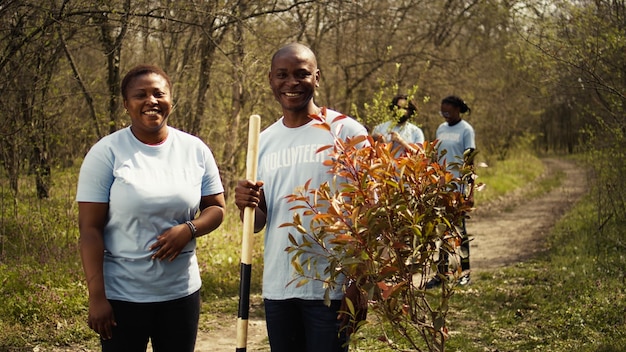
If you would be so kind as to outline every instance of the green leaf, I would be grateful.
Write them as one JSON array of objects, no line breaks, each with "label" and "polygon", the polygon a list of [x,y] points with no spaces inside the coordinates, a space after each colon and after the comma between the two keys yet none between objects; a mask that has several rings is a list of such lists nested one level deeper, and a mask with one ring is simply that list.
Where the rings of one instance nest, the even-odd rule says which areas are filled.
[{"label": "green leaf", "polygon": [[304,275],[304,271],[302,267],[299,262],[295,261],[292,261],[292,265],[298,274],[303,275]]},{"label": "green leaf", "polygon": [[324,297],[324,304],[328,307],[330,307],[331,303],[330,294],[330,288],[328,288],[325,290]]},{"label": "green leaf", "polygon": [[345,297],[345,301],[348,309],[348,311],[353,317],[355,314],[355,310],[354,305],[351,299],[347,297]]},{"label": "green leaf", "polygon": [[433,326],[436,332],[437,331],[441,331],[441,330],[445,325],[445,319],[440,315],[436,315],[436,316],[433,321]]}]

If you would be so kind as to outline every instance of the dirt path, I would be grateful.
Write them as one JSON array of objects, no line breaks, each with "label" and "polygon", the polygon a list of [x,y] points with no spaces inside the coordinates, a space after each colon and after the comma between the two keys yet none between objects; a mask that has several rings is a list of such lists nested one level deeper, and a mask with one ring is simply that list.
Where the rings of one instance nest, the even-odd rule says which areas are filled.
[{"label": "dirt path", "polygon": [[[468,231],[474,238],[471,244],[471,265],[474,272],[505,266],[523,261],[545,249],[545,236],[559,218],[569,210],[585,191],[585,173],[572,162],[556,159],[544,159],[546,167],[546,176],[562,171],[565,175],[560,186],[550,192],[526,202],[522,193],[507,196],[505,200],[497,201],[484,206],[480,205],[467,224]],[[236,339],[235,320],[232,324],[218,328],[209,332],[199,332],[196,351],[235,351]],[[263,320],[250,320],[249,325],[247,351],[270,351],[267,343],[265,326]]]},{"label": "dirt path", "polygon": [[[236,329],[236,322],[234,319],[232,323],[208,332],[200,331],[196,343],[196,352],[233,352],[236,348],[236,340],[237,336]],[[270,351],[267,339],[267,334],[264,320],[254,319],[248,320],[247,351],[251,352]]]},{"label": "dirt path", "polygon": [[474,237],[470,247],[471,259],[471,267],[474,272],[510,265],[521,262],[546,249],[545,237],[554,225],[573,205],[582,196],[586,189],[586,176],[583,170],[570,161],[555,159],[545,159],[546,171],[544,177],[561,171],[566,175],[562,179],[561,185],[550,192],[530,200],[524,200],[523,194],[508,196],[506,201],[497,201],[483,207],[479,205],[472,217],[467,223],[468,233]]}]

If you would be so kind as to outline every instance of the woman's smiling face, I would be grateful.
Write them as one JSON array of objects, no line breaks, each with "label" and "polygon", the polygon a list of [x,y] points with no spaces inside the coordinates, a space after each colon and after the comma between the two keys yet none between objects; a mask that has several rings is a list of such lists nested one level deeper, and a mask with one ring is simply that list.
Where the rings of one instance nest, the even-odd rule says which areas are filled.
[{"label": "woman's smiling face", "polygon": [[159,131],[166,123],[168,117],[172,109],[172,104],[171,89],[166,79],[158,74],[150,72],[135,77],[128,85],[125,95],[124,105],[131,119],[133,132],[137,135],[151,134]]}]

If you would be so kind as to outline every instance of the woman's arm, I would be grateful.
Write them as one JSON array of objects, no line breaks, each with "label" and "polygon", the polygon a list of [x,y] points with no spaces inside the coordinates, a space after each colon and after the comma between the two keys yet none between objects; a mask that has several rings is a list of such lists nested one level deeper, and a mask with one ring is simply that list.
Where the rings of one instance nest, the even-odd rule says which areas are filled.
[{"label": "woman's arm", "polygon": [[225,211],[225,202],[224,193],[206,196],[201,197],[200,206],[200,213],[198,217],[192,221],[197,231],[196,236],[197,237],[210,233],[219,227],[224,219]]},{"label": "woman's arm", "polygon": [[80,239],[79,245],[81,257],[89,294],[89,304],[88,325],[92,329],[104,339],[108,339],[112,337],[112,327],[116,325],[112,308],[107,299],[105,293],[103,270],[104,246],[103,233],[107,218],[109,206],[108,203],[78,202],[79,216],[79,225]]}]

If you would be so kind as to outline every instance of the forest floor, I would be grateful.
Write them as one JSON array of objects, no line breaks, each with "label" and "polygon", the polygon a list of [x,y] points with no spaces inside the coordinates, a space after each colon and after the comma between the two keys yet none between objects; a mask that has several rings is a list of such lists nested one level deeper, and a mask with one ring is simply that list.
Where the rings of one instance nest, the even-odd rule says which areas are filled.
[{"label": "forest floor", "polygon": [[[546,170],[542,178],[561,172],[565,173],[560,185],[547,193],[529,197],[529,189],[524,189],[484,205],[478,204],[467,223],[468,232],[473,239],[471,243],[471,264],[473,273],[511,265],[527,260],[546,250],[546,236],[555,224],[586,191],[586,175],[584,170],[571,161],[559,159],[544,159]],[[237,333],[236,328],[236,319],[229,316],[228,320],[216,318],[211,321],[203,321],[203,328],[198,333],[196,351],[233,352],[236,348]],[[248,321],[247,351],[269,351],[264,319],[252,318]],[[253,297],[251,301],[252,309],[260,309],[260,297]],[[472,275],[472,285],[480,285],[479,275]],[[79,351],[89,351],[84,348]]]},{"label": "forest floor", "polygon": [[[521,190],[484,206],[477,204],[477,208],[467,223],[468,232],[473,239],[471,243],[471,266],[474,273],[506,266],[525,261],[546,249],[546,236],[555,224],[586,191],[586,172],[571,161],[559,159],[544,159],[546,170],[542,177],[547,177],[559,172],[565,173],[560,185],[547,193],[528,198],[528,190]],[[199,332],[196,351],[212,351],[219,352],[236,350],[236,335],[235,320],[229,325],[222,325],[215,330]],[[264,321],[251,319],[249,323],[247,351],[269,351]],[[472,285],[480,284],[475,274],[472,279]]]}]

